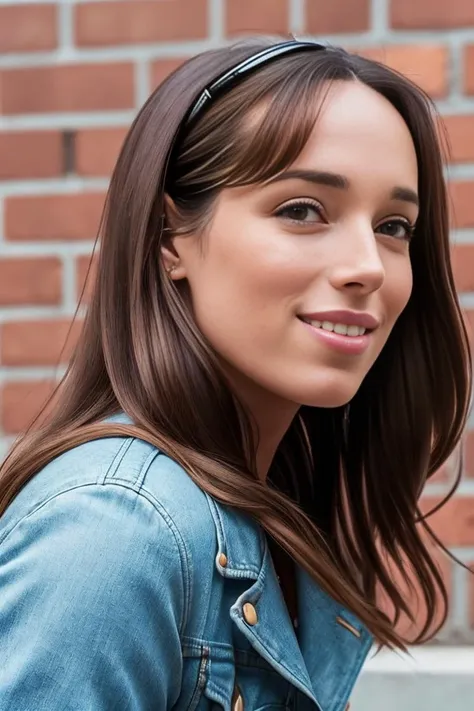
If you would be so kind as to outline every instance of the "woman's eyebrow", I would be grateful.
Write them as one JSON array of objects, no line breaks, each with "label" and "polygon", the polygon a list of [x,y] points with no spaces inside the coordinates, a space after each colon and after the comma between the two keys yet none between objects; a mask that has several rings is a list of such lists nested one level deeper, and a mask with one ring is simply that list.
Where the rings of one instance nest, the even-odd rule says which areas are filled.
[{"label": "woman's eyebrow", "polygon": [[391,199],[396,200],[412,203],[419,208],[419,198],[416,192],[410,188],[402,187],[395,187],[391,194]]},{"label": "woman's eyebrow", "polygon": [[[342,190],[348,190],[350,187],[350,182],[348,178],[341,174],[324,171],[295,169],[286,171],[280,173],[268,180],[266,184],[272,184],[283,181],[298,179],[315,184],[327,186]],[[409,187],[396,186],[392,191],[390,195],[390,199],[411,203],[419,207],[419,199],[417,193]]]},{"label": "woman's eyebrow", "polygon": [[267,184],[271,184],[287,180],[297,179],[312,183],[333,187],[338,189],[347,190],[350,186],[350,182],[345,176],[331,172],[299,169],[300,170],[294,169],[279,173],[269,180]]}]

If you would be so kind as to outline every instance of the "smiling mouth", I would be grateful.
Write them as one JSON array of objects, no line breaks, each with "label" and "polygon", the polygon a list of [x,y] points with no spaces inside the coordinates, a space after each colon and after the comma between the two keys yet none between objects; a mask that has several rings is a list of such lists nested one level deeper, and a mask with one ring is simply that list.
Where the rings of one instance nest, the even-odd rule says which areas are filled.
[{"label": "smiling mouth", "polygon": [[354,338],[363,336],[371,333],[373,329],[369,329],[359,325],[339,323],[328,321],[311,320],[300,316],[298,316],[299,319],[317,329],[321,329],[328,332],[332,332],[342,336],[350,337]]}]

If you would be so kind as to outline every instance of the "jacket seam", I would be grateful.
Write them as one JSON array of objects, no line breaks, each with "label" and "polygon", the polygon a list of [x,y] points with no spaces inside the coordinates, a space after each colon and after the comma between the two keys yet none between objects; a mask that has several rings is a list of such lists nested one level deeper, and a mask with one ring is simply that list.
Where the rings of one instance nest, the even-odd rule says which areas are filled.
[{"label": "jacket seam", "polygon": [[120,466],[128,451],[134,442],[134,438],[126,438],[120,446],[113,458],[105,473],[102,477],[98,478],[97,483],[103,485],[106,481],[109,476],[113,476]]},{"label": "jacket seam", "polygon": [[5,541],[21,523],[38,512],[49,503],[62,495],[78,489],[90,487],[97,487],[98,489],[108,486],[116,486],[133,492],[151,505],[166,524],[172,535],[179,553],[181,576],[181,581],[183,593],[183,607],[180,617],[179,632],[181,638],[184,630],[184,623],[188,616],[189,604],[189,597],[188,593],[189,587],[186,583],[188,577],[186,567],[187,560],[185,548],[184,557],[179,543],[183,544],[183,540],[178,528],[169,514],[164,508],[160,502],[155,499],[146,489],[142,487],[138,490],[134,485],[127,485],[122,482],[118,483],[114,480],[109,480],[103,484],[96,482],[84,483],[69,487],[58,492],[50,496],[18,520],[1,541]]},{"label": "jacket seam", "polygon": [[209,647],[210,651],[231,652],[234,650],[234,646],[227,642],[223,642],[215,641],[209,638],[191,636],[183,635],[181,642],[183,648],[196,650],[194,649],[205,647]]},{"label": "jacket seam", "polygon": [[[183,616],[180,625],[180,634],[183,634],[190,616],[192,593],[191,557],[189,554],[185,540],[178,527],[169,513],[165,508],[145,486],[141,482],[139,488],[139,493],[144,492],[150,503],[154,502],[155,507],[160,510],[163,518],[167,521],[168,525],[174,534],[181,561],[183,596]],[[140,479],[143,480],[154,459],[163,456],[160,450],[155,449],[146,459],[141,468],[140,473]],[[139,480],[137,476],[136,482]]]}]

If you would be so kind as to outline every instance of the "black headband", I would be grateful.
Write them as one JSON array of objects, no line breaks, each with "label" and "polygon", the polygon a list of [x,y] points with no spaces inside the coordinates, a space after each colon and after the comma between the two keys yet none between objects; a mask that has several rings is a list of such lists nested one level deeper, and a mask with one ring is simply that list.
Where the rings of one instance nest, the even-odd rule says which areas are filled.
[{"label": "black headband", "polygon": [[218,93],[234,85],[234,83],[247,75],[262,65],[274,60],[284,55],[297,51],[326,49],[326,46],[315,42],[301,42],[293,40],[287,42],[276,44],[262,50],[230,69],[213,81],[200,95],[192,106],[185,122],[185,126],[192,122],[214,98]]}]

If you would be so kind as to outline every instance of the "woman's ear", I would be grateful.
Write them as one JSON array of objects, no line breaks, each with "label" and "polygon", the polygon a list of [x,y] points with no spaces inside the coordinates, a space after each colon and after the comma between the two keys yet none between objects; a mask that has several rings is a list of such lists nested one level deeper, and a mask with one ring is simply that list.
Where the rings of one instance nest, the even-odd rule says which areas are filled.
[{"label": "woman's ear", "polygon": [[161,257],[165,270],[171,279],[176,280],[181,279],[186,277],[186,272],[182,260],[178,251],[175,236],[175,230],[177,230],[179,225],[179,218],[178,211],[174,202],[169,195],[165,194],[164,199],[164,208],[161,245]]},{"label": "woman's ear", "polygon": [[163,206],[163,216],[165,235],[176,232],[180,226],[180,218],[178,209],[172,198],[165,192]]}]

